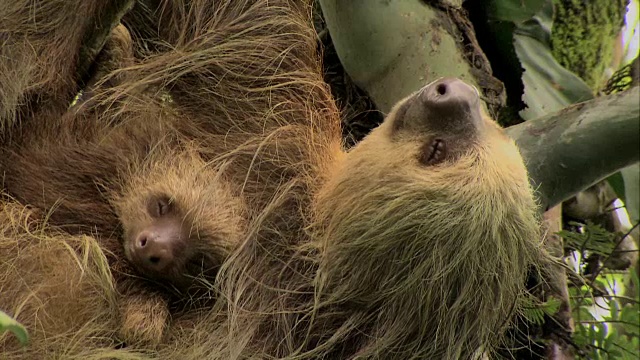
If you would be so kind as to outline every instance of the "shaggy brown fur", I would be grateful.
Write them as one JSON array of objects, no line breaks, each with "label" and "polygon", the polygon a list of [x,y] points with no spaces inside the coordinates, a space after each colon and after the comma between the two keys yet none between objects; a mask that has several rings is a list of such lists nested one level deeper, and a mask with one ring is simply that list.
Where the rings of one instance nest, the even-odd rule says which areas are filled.
[{"label": "shaggy brown fur", "polygon": [[[492,120],[482,116],[474,126],[453,109],[451,114],[430,115],[416,105],[420,92],[397,105],[382,125],[347,154],[339,150],[325,159],[331,166],[324,181],[310,180],[315,186],[307,233],[293,243],[257,237],[245,243],[225,265],[221,276],[225,298],[231,299],[231,314],[221,332],[237,341],[212,345],[213,353],[265,356],[300,358],[469,359],[488,353],[501,343],[501,335],[520,306],[528,269],[549,260],[541,247],[536,208],[523,163],[515,145]],[[444,139],[447,149],[439,155],[429,146],[436,139]],[[255,255],[255,248],[269,248],[269,252]],[[432,155],[446,157],[435,163],[430,163]],[[481,114],[477,103],[473,111]]]},{"label": "shaggy brown fur", "polygon": [[21,117],[18,113],[27,116],[30,111],[46,104],[50,109],[55,108],[57,112],[63,111],[79,89],[77,83],[84,74],[78,74],[79,49],[88,31],[100,31],[95,28],[103,25],[99,21],[114,3],[122,3],[123,0],[102,1],[32,0],[20,0],[5,2],[0,9],[0,86],[0,135]]},{"label": "shaggy brown fur", "polygon": [[[96,232],[98,242],[104,251],[115,280],[115,285],[120,295],[118,301],[122,322],[119,337],[127,343],[139,342],[156,343],[160,340],[169,319],[170,305],[177,310],[199,304],[214,297],[212,282],[219,266],[240,240],[243,226],[243,204],[226,183],[220,172],[204,163],[197,154],[189,151],[178,153],[155,148],[147,158],[131,164],[129,169],[120,169],[108,179],[103,172],[95,181],[103,181],[103,203],[98,202],[99,198],[85,199],[81,204],[112,212],[121,226],[116,233]],[[162,217],[153,218],[148,205],[153,204],[159,197],[171,203],[171,218],[181,238],[171,240],[179,243],[180,249],[173,252],[173,257],[159,272],[130,250],[143,232],[152,231],[166,237],[162,230],[154,229],[154,225],[167,219]],[[104,215],[89,208],[79,220],[91,225],[92,216]],[[58,217],[54,208],[45,218],[53,224]],[[79,182],[73,173],[66,173],[66,177],[71,181]],[[52,172],[56,174],[64,173],[69,167],[67,163],[67,167]],[[74,174],[83,177],[87,172]],[[70,229],[67,225],[56,229]],[[93,159],[83,158],[87,163]],[[85,146],[86,152],[92,148]],[[90,151],[83,155],[93,155]]]},{"label": "shaggy brown fur", "polygon": [[[147,54],[136,45],[136,65],[116,72],[125,79],[121,84],[95,92],[95,104],[113,106],[106,112],[86,110],[67,131],[79,143],[76,152],[86,149],[85,137],[110,136],[122,149],[111,148],[103,153],[106,164],[130,164],[130,154],[148,154],[146,130],[151,138],[162,138],[172,153],[184,139],[196,144],[197,158],[225,175],[223,183],[239,189],[247,210],[241,240],[231,246],[213,285],[220,297],[209,310],[178,313],[158,346],[143,353],[133,353],[137,345],[110,351],[113,358],[212,359],[280,358],[291,359],[345,358],[420,359],[468,359],[499,346],[501,333],[519,307],[528,268],[548,260],[541,249],[536,208],[524,166],[513,142],[487,117],[458,133],[448,122],[472,124],[460,114],[428,115],[420,125],[408,126],[406,120],[424,115],[418,110],[406,111],[420,94],[409,97],[388,116],[384,124],[348,153],[342,150],[338,114],[319,71],[313,31],[304,6],[291,8],[286,0],[213,2],[198,0],[188,2],[167,2],[159,22],[167,25],[167,33],[158,35],[159,46]],[[110,231],[118,220],[108,204],[97,209],[97,215],[77,215],[82,199],[103,199],[93,184],[108,185],[105,175],[127,173],[109,166],[84,175],[91,185],[76,181],[69,189],[60,185],[69,180],[55,177],[54,170],[37,180],[38,187],[26,188],[34,205],[47,209],[61,197],[77,196],[51,214],[53,225],[94,225],[101,232]],[[9,353],[11,358],[40,357],[49,351],[69,358],[101,354],[116,343],[113,333],[81,316],[49,308],[48,315],[62,324],[86,324],[47,341],[36,341],[55,334],[56,328],[39,327],[34,347]],[[63,157],[42,146],[31,146],[32,153],[21,160],[41,159],[20,176],[21,167],[12,167],[7,174],[25,179],[51,162],[61,161],[57,168],[96,169],[70,154]],[[0,284],[23,298],[31,291],[6,276]],[[53,177],[52,197],[41,203],[41,188],[46,178]],[[86,309],[107,316],[118,311],[96,301]],[[446,139],[444,156],[430,150],[435,138]],[[45,247],[32,239],[28,242],[37,256]],[[37,268],[34,283],[51,281]],[[103,285],[108,277],[87,279],[89,285]],[[237,206],[225,196],[224,214]],[[22,232],[12,229],[4,242],[9,243]],[[82,348],[66,348],[69,339],[76,339]],[[171,96],[169,101],[159,101],[158,90]],[[185,159],[165,163],[180,169]],[[103,296],[82,290],[87,300]],[[29,311],[17,319],[38,317]],[[57,279],[56,286],[68,285],[67,279]],[[107,124],[88,130],[85,124]],[[78,264],[70,259],[64,263],[70,268]],[[133,172],[146,166],[132,163]],[[104,342],[91,342],[96,333]],[[59,245],[64,235],[53,235]],[[14,189],[26,186],[14,180]],[[43,138],[53,133],[45,128]],[[59,210],[67,213],[53,218]]]},{"label": "shaggy brown fur", "polygon": [[[224,260],[227,254],[237,246],[242,236],[244,206],[240,198],[234,195],[236,191],[228,184],[222,173],[203,162],[197,153],[188,151],[181,153],[169,152],[160,156],[154,153],[145,163],[139,164],[129,173],[122,176],[126,181],[123,185],[123,190],[112,201],[124,231],[124,249],[126,256],[146,277],[166,282],[181,292],[186,291],[193,286],[193,275],[211,275]],[[150,243],[155,232],[166,241],[175,241],[169,255],[174,258],[167,261],[161,259],[162,268],[158,268],[157,264],[147,264],[135,247],[143,234]],[[177,231],[180,239],[171,239],[172,231]],[[160,252],[157,256],[162,257],[164,253]]]},{"label": "shaggy brown fur", "polygon": [[[101,245],[106,251],[115,279],[116,288],[121,294],[118,303],[122,317],[120,338],[130,344],[137,341],[156,343],[160,340],[169,317],[170,293],[175,293],[182,304],[194,296],[211,298],[211,281],[226,255],[239,240],[243,207],[239,199],[217,170],[205,164],[198,154],[188,150],[181,150],[174,137],[168,136],[162,121],[163,111],[141,113],[130,109],[136,107],[133,101],[119,107],[127,121],[114,128],[110,120],[97,118],[101,111],[111,115],[107,106],[96,99],[91,89],[81,102],[59,119],[45,107],[40,108],[39,115],[48,114],[49,118],[25,118],[11,135],[9,145],[1,150],[0,168],[4,171],[3,185],[13,198],[41,210],[40,214],[46,214],[47,222],[66,232],[97,235]],[[160,274],[150,268],[145,259],[130,251],[141,232],[150,229],[165,218],[150,219],[148,201],[160,196],[170,201],[173,209],[171,215],[179,236],[171,240],[180,245]],[[96,77],[128,63],[131,44],[125,29],[117,27],[100,58]],[[123,82],[122,75],[93,80],[92,88],[112,87]],[[156,282],[155,286],[146,285],[140,276]],[[151,123],[146,121],[155,114],[161,120]],[[154,289],[164,287],[164,292]]]},{"label": "shaggy brown fur", "polygon": [[[22,354],[16,340],[9,335],[0,336],[0,350],[3,358],[43,358],[50,354],[79,353],[87,346],[95,347],[113,334],[118,318],[113,316],[117,307],[116,295],[106,257],[96,240],[86,236],[71,236],[42,225],[39,215],[33,216],[30,210],[16,203],[5,202],[0,205],[0,272],[2,276],[0,287],[0,308],[16,316],[27,327],[30,337],[29,355]],[[54,336],[61,336],[65,341],[46,341]],[[78,336],[77,341],[73,341],[74,336]]]},{"label": "shaggy brown fur", "polygon": [[[52,119],[24,118],[17,130],[11,134],[11,144],[3,150],[2,165],[5,189],[15,198],[47,212],[49,223],[67,231],[98,234],[114,254],[112,266],[116,273],[131,273],[128,264],[123,263],[125,256],[146,276],[158,280],[171,280],[169,285],[190,295],[189,277],[214,270],[237,240],[240,225],[238,200],[227,195],[230,189],[216,189],[215,175],[209,172],[199,175],[195,172],[205,166],[193,162],[198,156],[176,163],[170,156],[160,159],[151,150],[159,140],[176,146],[173,136],[166,136],[167,129],[181,122],[163,110],[163,101],[154,96],[143,96],[144,100],[137,98],[137,89],[128,89],[129,83],[109,93],[108,89],[120,83],[127,73],[120,72],[97,82],[88,100],[58,119],[43,106],[38,114]],[[171,270],[160,275],[144,266],[127,250],[136,237],[135,231],[143,231],[149,215],[143,212],[150,193],[161,190],[174,201],[182,232],[196,238],[184,252],[189,255],[179,259]],[[161,297],[141,290],[132,281],[120,281],[120,275],[115,283],[123,294],[124,338],[129,342],[136,339],[136,331],[145,340],[158,340],[165,322],[156,319],[166,318],[167,312],[160,307]],[[117,36],[105,49],[112,52],[101,55],[101,69],[124,63],[128,56],[126,39]],[[162,58],[146,59],[139,68],[132,71],[142,89],[156,84],[143,82],[147,75],[142,70],[148,69],[161,60],[168,63],[175,54],[167,54]],[[206,139],[211,143],[227,143],[226,132],[207,132],[221,135]],[[136,324],[136,319],[143,319],[140,313],[157,313],[145,324]],[[122,245],[112,240],[122,233],[126,236]],[[199,131],[195,121],[190,128],[180,132]],[[237,12],[233,7],[221,7],[218,11]],[[150,104],[157,104],[158,110],[150,111]],[[145,170],[146,163],[156,169]],[[247,146],[254,148],[262,144],[255,143]],[[106,106],[111,100],[115,105],[111,108]],[[236,171],[237,178],[245,175]],[[198,75],[194,70],[188,76]],[[73,53],[64,54],[72,59]],[[113,54],[121,50],[122,56]],[[205,181],[213,182],[205,187]],[[117,27],[116,34],[123,32]],[[256,15],[265,16],[257,10]],[[180,89],[179,83],[173,89]]]},{"label": "shaggy brown fur", "polygon": [[[162,337],[171,309],[175,312],[210,303],[216,297],[213,283],[218,269],[231,251],[236,248],[242,237],[244,222],[244,205],[234,189],[228,185],[222,172],[203,162],[198,154],[191,151],[159,153],[156,148],[145,162],[135,165],[130,172],[119,176],[126,181],[122,185],[122,190],[110,199],[123,229],[122,253],[115,257],[116,261],[126,258],[144,278],[153,282],[154,288],[149,291],[141,291],[140,279],[125,281],[115,273],[117,284],[131,288],[122,290],[129,297],[121,302],[123,315],[122,338],[129,342],[143,340],[157,343]],[[152,246],[151,241],[164,241],[170,248],[168,255],[163,249],[147,252],[136,249],[142,237],[147,241],[146,248]],[[159,263],[153,260],[153,256],[160,257]]]},{"label": "shaggy brown fur", "polygon": [[[402,109],[419,102],[420,92],[396,106],[384,123],[338,162],[330,181],[321,188],[316,201],[318,231],[315,240],[323,253],[316,279],[316,322],[333,324],[332,336],[324,339],[329,344],[339,344],[351,350],[355,341],[358,356],[366,358],[384,354],[406,359],[469,359],[480,349],[491,352],[491,344],[500,344],[500,335],[517,308],[529,268],[545,257],[541,244],[536,209],[528,183],[526,171],[514,144],[491,119],[485,118],[471,130],[467,124],[458,127],[459,116],[429,118],[429,114],[422,114],[418,126],[409,123],[411,113]],[[444,155],[435,152],[429,144],[436,139],[445,139]],[[430,162],[436,156],[444,156],[437,165]]]}]

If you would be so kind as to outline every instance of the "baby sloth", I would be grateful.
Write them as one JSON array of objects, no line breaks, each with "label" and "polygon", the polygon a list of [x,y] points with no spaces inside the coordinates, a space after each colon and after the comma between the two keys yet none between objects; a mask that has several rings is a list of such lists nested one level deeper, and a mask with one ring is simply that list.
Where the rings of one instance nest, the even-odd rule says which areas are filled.
[{"label": "baby sloth", "polygon": [[236,224],[232,225],[231,231],[221,226],[207,226],[202,218],[195,219],[194,211],[203,211],[203,209],[190,209],[178,193],[150,193],[133,201],[139,200],[137,205],[118,211],[124,230],[123,248],[125,255],[142,275],[149,279],[156,280],[182,293],[193,287],[198,276],[206,278],[215,275],[216,269],[224,260],[224,253],[228,252],[237,238],[237,234],[233,234]]},{"label": "baby sloth", "polygon": [[125,255],[138,271],[146,277],[183,292],[193,287],[197,277],[215,274],[216,268],[224,261],[226,253],[236,246],[242,233],[242,203],[239,197],[233,195],[233,190],[220,171],[211,168],[195,153],[187,152],[181,154],[153,155],[148,163],[142,165],[129,176],[125,176],[126,181],[120,195],[115,197],[112,202],[123,228],[123,248]]},{"label": "baby sloth", "polygon": [[142,277],[178,296],[165,296],[161,294],[155,303],[145,292],[138,294],[127,289],[121,305],[123,318],[122,339],[140,339],[153,343],[158,341],[162,336],[171,305],[181,308],[194,305],[213,297],[211,285],[219,267],[228,255],[238,244],[243,233],[243,204],[240,197],[236,196],[232,187],[224,178],[222,170],[213,168],[202,160],[197,153],[188,151],[177,153],[169,151],[161,155],[153,152],[146,162],[123,176],[122,192],[111,200],[123,228],[122,250],[127,259]]}]

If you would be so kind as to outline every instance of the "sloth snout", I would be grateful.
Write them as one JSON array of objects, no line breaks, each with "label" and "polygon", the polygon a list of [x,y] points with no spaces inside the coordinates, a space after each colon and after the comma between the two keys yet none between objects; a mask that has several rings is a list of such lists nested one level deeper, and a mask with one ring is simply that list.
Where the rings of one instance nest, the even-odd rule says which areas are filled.
[{"label": "sloth snout", "polygon": [[454,114],[473,120],[470,116],[473,108],[478,106],[479,99],[479,95],[476,88],[456,78],[442,78],[424,87],[419,93],[418,98],[424,108],[428,111],[430,116],[437,118],[442,118],[449,117]]},{"label": "sloth snout", "polygon": [[427,85],[411,97],[399,108],[395,118],[394,130],[406,129],[415,132],[447,137],[452,136],[468,138],[478,133],[482,128],[484,123],[480,107],[479,95],[476,88],[456,78],[442,78]]},{"label": "sloth snout", "polygon": [[152,231],[142,231],[135,240],[134,249],[134,254],[138,261],[140,266],[145,269],[157,272],[172,266],[175,257],[174,250],[173,241],[171,234],[164,234]]}]

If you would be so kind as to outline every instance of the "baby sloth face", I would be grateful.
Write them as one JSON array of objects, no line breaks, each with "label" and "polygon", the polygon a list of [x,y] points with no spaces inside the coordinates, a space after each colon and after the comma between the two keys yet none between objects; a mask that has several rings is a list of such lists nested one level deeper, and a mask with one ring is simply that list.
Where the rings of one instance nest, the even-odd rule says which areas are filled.
[{"label": "baby sloth face", "polygon": [[146,212],[149,217],[149,221],[140,231],[129,233],[125,242],[125,252],[130,260],[148,274],[153,274],[157,277],[174,273],[185,266],[183,262],[194,254],[188,254],[189,249],[191,224],[186,224],[184,215],[180,214],[176,206],[167,195],[150,195],[146,208]]},{"label": "baby sloth face", "polygon": [[242,235],[243,219],[243,205],[219,172],[209,168],[196,154],[175,154],[156,158],[128,176],[122,195],[113,201],[123,228],[123,246],[126,257],[142,275],[163,285],[181,291],[188,289],[204,277],[210,280],[227,256],[238,243]]}]

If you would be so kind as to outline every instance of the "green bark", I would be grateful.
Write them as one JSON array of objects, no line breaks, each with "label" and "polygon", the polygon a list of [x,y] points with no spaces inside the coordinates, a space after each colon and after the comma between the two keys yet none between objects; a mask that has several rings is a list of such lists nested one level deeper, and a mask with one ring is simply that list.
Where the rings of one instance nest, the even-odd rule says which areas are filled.
[{"label": "green bark", "polygon": [[536,187],[543,209],[548,208],[568,199],[573,195],[620,170],[639,161],[640,129],[640,88],[636,87],[624,92],[599,98],[590,101],[570,106],[558,112],[508,128],[507,131],[518,143],[530,174],[532,183]]},{"label": "green bark", "polygon": [[457,42],[460,41],[447,14],[428,5],[422,1],[364,0],[319,0],[326,23],[342,65],[357,85],[366,91],[381,111],[387,113],[395,103],[430,82],[444,76],[457,77],[477,86],[475,78],[471,75],[470,67],[458,48]]}]

